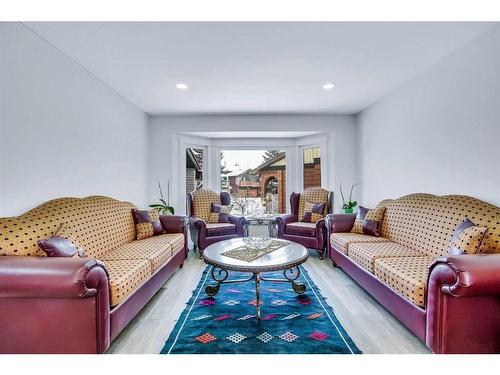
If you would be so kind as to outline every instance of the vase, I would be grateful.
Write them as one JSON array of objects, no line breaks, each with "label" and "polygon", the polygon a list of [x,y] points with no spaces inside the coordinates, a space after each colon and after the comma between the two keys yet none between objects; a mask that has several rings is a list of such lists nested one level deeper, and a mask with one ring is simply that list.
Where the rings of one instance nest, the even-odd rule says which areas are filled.
[{"label": "vase", "polygon": [[345,208],[344,211],[346,214],[352,214],[353,212],[353,208]]}]

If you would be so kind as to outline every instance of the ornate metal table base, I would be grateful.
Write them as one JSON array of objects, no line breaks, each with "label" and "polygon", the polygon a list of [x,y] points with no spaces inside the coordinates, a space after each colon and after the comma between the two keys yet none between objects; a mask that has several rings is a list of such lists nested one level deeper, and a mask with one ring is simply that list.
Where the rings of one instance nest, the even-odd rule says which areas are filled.
[{"label": "ornate metal table base", "polygon": [[300,276],[300,268],[297,266],[283,270],[284,279],[271,279],[262,277],[259,272],[254,272],[249,278],[243,279],[235,279],[227,280],[229,275],[227,270],[217,267],[212,267],[211,273],[212,279],[217,283],[214,285],[208,285],[205,289],[206,294],[212,297],[216,295],[219,292],[221,284],[240,283],[255,281],[257,318],[259,322],[261,318],[260,285],[261,281],[272,282],[287,282],[291,283],[293,291],[301,296],[306,290],[306,285],[295,282]]},{"label": "ornate metal table base", "polygon": [[249,227],[253,225],[267,225],[268,229],[268,233],[270,238],[276,238],[277,236],[276,218],[272,217],[268,218],[246,218],[246,222],[244,225],[244,237],[249,237]]}]

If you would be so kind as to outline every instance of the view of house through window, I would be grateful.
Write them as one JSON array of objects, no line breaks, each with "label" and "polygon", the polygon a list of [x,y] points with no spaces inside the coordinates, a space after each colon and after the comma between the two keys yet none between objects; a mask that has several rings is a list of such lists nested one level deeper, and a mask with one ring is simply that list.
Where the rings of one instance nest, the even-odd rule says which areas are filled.
[{"label": "view of house through window", "polygon": [[221,189],[230,193],[232,200],[234,213],[249,215],[277,214],[286,212],[286,152],[282,150],[221,150]]},{"label": "view of house through window", "polygon": [[186,148],[186,193],[190,193],[203,187],[203,149],[191,148]]},{"label": "view of house through window", "polygon": [[321,168],[320,147],[313,147],[311,148],[304,148],[303,157],[303,188],[305,189],[311,187],[321,187]]}]

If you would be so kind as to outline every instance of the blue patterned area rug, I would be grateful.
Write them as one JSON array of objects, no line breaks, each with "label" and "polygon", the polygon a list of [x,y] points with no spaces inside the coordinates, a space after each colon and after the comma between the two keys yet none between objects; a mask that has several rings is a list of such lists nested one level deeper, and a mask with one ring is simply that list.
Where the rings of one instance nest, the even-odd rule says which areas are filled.
[{"label": "blue patterned area rug", "polygon": [[[339,322],[331,307],[327,305],[325,299],[302,266],[300,267],[301,275],[297,281],[306,285],[306,292],[300,296],[296,294],[289,283],[261,281],[261,297],[262,319],[259,324],[256,318],[255,282],[220,285],[220,291],[213,297],[208,297],[205,293],[205,286],[215,284],[210,275],[212,266],[207,266],[197,287],[161,351],[162,354],[337,354],[356,354],[361,353]],[[249,277],[248,273],[229,272],[229,279]],[[282,272],[272,272],[261,275],[269,278],[283,278]]]}]

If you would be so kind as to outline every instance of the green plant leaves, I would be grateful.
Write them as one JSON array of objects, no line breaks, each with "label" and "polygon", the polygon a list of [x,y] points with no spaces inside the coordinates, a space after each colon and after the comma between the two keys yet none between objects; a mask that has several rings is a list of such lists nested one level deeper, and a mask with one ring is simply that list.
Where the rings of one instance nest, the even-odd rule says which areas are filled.
[{"label": "green plant leaves", "polygon": [[354,201],[350,202],[343,204],[342,208],[345,209],[351,209],[357,206],[357,201]]},{"label": "green plant leaves", "polygon": [[168,206],[162,199],[163,204],[150,204],[149,207],[151,208],[155,208],[160,210],[160,212],[170,212],[173,216],[175,212],[173,207],[172,206]]}]

